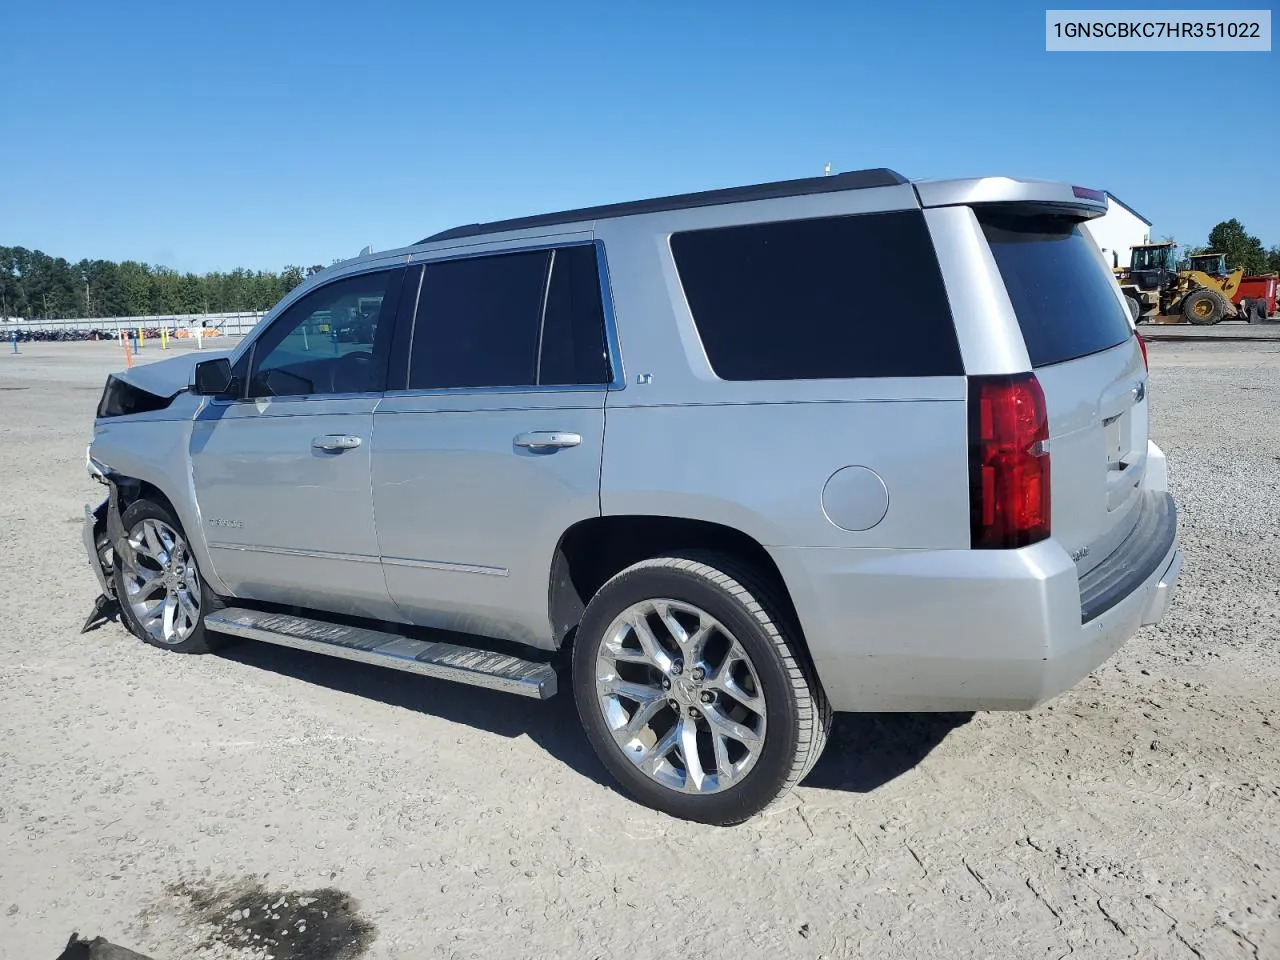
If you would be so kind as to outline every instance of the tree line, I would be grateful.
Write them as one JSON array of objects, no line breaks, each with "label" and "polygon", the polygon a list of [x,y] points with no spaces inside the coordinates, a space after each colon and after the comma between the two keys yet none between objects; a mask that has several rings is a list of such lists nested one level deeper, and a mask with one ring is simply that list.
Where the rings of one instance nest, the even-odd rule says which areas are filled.
[{"label": "tree line", "polygon": [[187,273],[134,261],[82,260],[75,262],[21,247],[0,247],[0,318],[52,319],[264,311],[308,277],[324,268],[318,264],[306,268],[290,265],[278,272],[236,269],[229,272]]},{"label": "tree line", "polygon": [[[1280,244],[1266,249],[1259,238],[1250,234],[1239,219],[1234,218],[1216,224],[1208,234],[1207,243],[1190,245],[1183,248],[1183,255],[1194,255],[1206,253],[1222,253],[1225,257],[1227,269],[1231,271],[1241,267],[1246,275],[1280,273]],[[1163,241],[1177,243],[1174,237],[1165,235]]]},{"label": "tree line", "polygon": [[[277,272],[236,269],[229,272],[187,273],[134,261],[82,260],[75,262],[21,247],[0,247],[0,318],[49,319],[265,311],[323,266],[302,267],[290,265]],[[1217,224],[1209,233],[1207,246],[1195,247],[1192,252],[1212,251],[1225,253],[1228,269],[1243,268],[1247,274],[1280,272],[1280,245],[1265,249],[1259,238],[1249,234],[1240,220],[1234,218]]]},{"label": "tree line", "polygon": [[1194,252],[1224,253],[1228,270],[1243,268],[1246,275],[1280,272],[1280,244],[1265,250],[1259,238],[1249,234],[1240,220],[1234,218],[1217,224],[1209,233],[1207,246],[1199,248]]}]

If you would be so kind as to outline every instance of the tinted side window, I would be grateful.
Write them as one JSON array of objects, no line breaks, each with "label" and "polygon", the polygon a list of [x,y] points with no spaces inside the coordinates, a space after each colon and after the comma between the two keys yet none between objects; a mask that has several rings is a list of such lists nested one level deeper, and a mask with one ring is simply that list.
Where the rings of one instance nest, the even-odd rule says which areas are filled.
[{"label": "tinted side window", "polygon": [[1094,252],[1077,222],[1055,216],[1020,216],[994,211],[976,211],[1017,316],[1032,365],[1038,367],[1083,357],[1122,344],[1132,336],[1128,314],[1115,297],[1113,279]]},{"label": "tinted side window", "polygon": [[409,375],[409,389],[428,389],[532,385],[536,383],[539,328],[550,257],[548,250],[451,260],[426,265],[412,342]]},{"label": "tinted side window", "polygon": [[595,248],[591,246],[573,246],[554,251],[543,325],[538,383],[545,385],[605,384],[612,378],[608,362],[600,284]]},{"label": "tinted side window", "polygon": [[[400,272],[395,270],[353,276],[325,285],[298,300],[276,319],[254,344],[248,388],[249,397],[291,396],[382,391],[385,373],[383,360],[375,357],[375,340],[383,323],[383,303]],[[394,297],[387,304],[387,314],[394,313]]]},{"label": "tinted side window", "polygon": [[671,236],[671,246],[683,288],[710,364],[718,377],[727,380],[763,380],[962,375],[964,369],[941,275],[922,213],[910,211],[762,224],[679,233]]}]

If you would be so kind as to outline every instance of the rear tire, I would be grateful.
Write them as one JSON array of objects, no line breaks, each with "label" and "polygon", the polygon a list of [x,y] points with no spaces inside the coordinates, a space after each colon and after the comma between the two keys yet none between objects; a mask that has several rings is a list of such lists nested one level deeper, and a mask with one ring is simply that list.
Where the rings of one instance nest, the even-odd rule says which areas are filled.
[{"label": "rear tire", "polygon": [[799,636],[774,588],[756,571],[721,555],[695,553],[649,559],[627,568],[607,582],[590,601],[577,632],[573,654],[573,689],[582,723],[595,752],[625,792],[641,803],[682,819],[720,825],[744,822],[785,794],[809,772],[821,754],[831,725],[831,709],[799,642]]},{"label": "rear tire", "polygon": [[1130,313],[1135,325],[1142,321],[1142,305],[1137,299],[1126,295],[1125,298]]},{"label": "rear tire", "polygon": [[207,653],[225,644],[225,638],[206,632],[203,615],[224,605],[209,588],[200,572],[180,524],[167,505],[143,499],[135,502],[125,510],[121,518],[126,540],[115,550],[113,572],[122,621],[133,634],[153,646],[179,653]]},{"label": "rear tire", "polygon": [[1198,289],[1188,294],[1183,300],[1182,313],[1185,319],[1196,325],[1211,325],[1219,323],[1227,313],[1226,305],[1222,297],[1213,291],[1205,289]]}]

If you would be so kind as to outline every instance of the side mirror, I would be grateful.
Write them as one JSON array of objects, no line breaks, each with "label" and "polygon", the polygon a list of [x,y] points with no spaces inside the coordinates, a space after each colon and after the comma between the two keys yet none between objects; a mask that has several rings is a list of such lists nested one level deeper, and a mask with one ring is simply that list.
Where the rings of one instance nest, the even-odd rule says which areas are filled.
[{"label": "side mirror", "polygon": [[207,396],[216,396],[226,394],[232,385],[232,372],[230,360],[224,357],[197,363],[194,369],[192,388],[194,394]]}]

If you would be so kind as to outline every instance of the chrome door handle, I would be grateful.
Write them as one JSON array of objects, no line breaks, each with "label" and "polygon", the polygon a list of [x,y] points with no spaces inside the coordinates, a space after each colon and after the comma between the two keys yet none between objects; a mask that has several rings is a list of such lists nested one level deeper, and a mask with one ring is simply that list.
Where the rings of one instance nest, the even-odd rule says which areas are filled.
[{"label": "chrome door handle", "polygon": [[313,438],[312,447],[319,450],[328,451],[340,451],[352,449],[359,447],[362,441],[360,437],[348,435],[326,435]]},{"label": "chrome door handle", "polygon": [[580,434],[558,431],[536,431],[519,434],[514,439],[515,446],[532,449],[557,449],[578,446],[582,441]]}]

